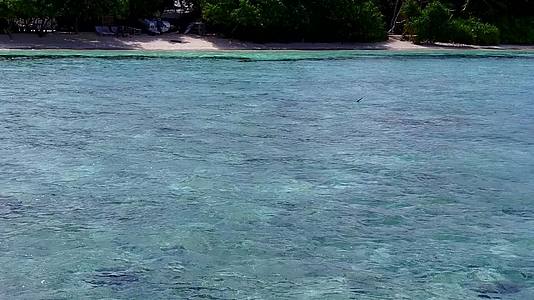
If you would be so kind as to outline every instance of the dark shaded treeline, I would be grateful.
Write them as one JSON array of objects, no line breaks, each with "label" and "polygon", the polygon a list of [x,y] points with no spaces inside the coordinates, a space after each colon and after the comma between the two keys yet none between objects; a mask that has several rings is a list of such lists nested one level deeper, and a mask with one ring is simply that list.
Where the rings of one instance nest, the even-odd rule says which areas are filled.
[{"label": "dark shaded treeline", "polygon": [[159,14],[165,8],[173,5],[175,1],[169,0],[61,0],[0,0],[0,16],[6,21],[30,22],[34,20],[38,19],[42,22],[52,22],[53,19],[59,21],[61,25],[70,28],[75,31],[81,30],[86,30],[101,22],[103,17],[107,17],[111,16],[126,21],[133,20],[143,17],[148,17]]},{"label": "dark shaded treeline", "polygon": [[376,41],[385,39],[388,32],[421,36],[413,39],[417,42],[451,41],[493,44],[502,41],[509,42],[534,43],[534,0],[439,0],[365,0],[166,0],[0,0],[0,18],[5,29],[16,20],[57,20],[61,28],[70,28],[74,30],[87,30],[102,21],[104,16],[111,16],[126,23],[132,23],[141,18],[161,15],[164,9],[179,6],[191,7],[190,17],[204,20],[212,30],[229,36],[259,41]]},{"label": "dark shaded treeline", "polygon": [[417,0],[404,0],[400,11],[403,33],[417,35],[412,39],[417,42],[432,42],[436,41],[447,42],[455,42],[471,44],[497,44],[501,42],[509,43],[534,44],[534,0],[466,0],[432,1],[425,4]]}]

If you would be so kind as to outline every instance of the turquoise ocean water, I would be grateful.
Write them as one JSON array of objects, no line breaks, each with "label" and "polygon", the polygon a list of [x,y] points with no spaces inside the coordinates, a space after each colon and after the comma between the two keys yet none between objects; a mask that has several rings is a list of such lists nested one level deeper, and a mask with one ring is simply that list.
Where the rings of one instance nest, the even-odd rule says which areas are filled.
[{"label": "turquoise ocean water", "polygon": [[534,299],[534,53],[521,52],[410,53],[374,52],[211,52],[189,53],[3,51],[0,56],[0,299],[530,299]]}]

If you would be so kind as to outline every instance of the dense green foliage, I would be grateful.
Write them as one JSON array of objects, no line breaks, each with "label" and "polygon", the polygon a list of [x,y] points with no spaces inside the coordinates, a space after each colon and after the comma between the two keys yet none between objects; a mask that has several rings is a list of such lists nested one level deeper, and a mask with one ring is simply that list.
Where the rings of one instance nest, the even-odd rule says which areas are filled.
[{"label": "dense green foliage", "polygon": [[87,18],[92,18],[106,16],[128,17],[133,16],[137,17],[144,16],[152,16],[155,12],[160,11],[167,6],[172,5],[173,0],[77,0],[0,0],[0,16],[5,17],[12,16],[21,18],[32,17],[80,16]]},{"label": "dense green foliage", "polygon": [[534,16],[530,17],[524,16],[526,17],[512,17],[504,18],[500,19],[497,23],[501,33],[501,41],[505,43],[532,44],[534,44]]},{"label": "dense green foliage", "polygon": [[30,23],[36,19],[42,20],[44,22],[50,22],[54,18],[59,18],[63,20],[71,20],[73,27],[77,27],[80,22],[93,24],[99,22],[102,17],[109,16],[125,19],[129,19],[150,16],[161,11],[167,6],[172,4],[173,0],[153,0],[149,1],[145,0],[0,0],[0,18],[13,21],[15,19],[20,23]]},{"label": "dense green foliage", "polygon": [[488,45],[495,45],[500,43],[500,30],[494,25],[484,23],[474,18],[469,19],[455,19],[450,22],[450,28],[449,41],[452,42],[467,44]]},{"label": "dense green foliage", "polygon": [[447,8],[438,1],[430,3],[426,8],[422,10],[420,14],[409,20],[409,28],[415,35],[416,41],[421,42],[427,42],[446,41],[448,34],[451,16]]},{"label": "dense green foliage", "polygon": [[416,6],[415,1],[407,1],[401,11],[406,18],[405,33],[412,35],[412,39],[416,42],[420,43],[445,42],[450,42],[468,44],[493,45],[499,43],[499,30],[496,26],[482,22],[474,17],[468,19],[458,18],[454,18],[449,9],[443,4],[436,1],[431,3],[421,10]]},{"label": "dense green foliage", "polygon": [[518,0],[513,2],[496,0],[480,1],[469,0],[465,1],[433,1],[425,5],[416,0],[406,0],[401,8],[400,13],[404,20],[403,33],[410,36],[416,42],[451,42],[469,44],[490,45],[497,44],[502,41],[508,43],[534,43],[534,17],[528,15],[534,13],[534,8],[529,5],[528,0]]},{"label": "dense green foliage", "polygon": [[212,31],[235,37],[260,41],[376,41],[385,39],[387,30],[396,33],[403,33],[413,38],[417,42],[451,42],[485,44],[494,44],[500,41],[508,43],[534,43],[534,0],[177,0],[0,0],[0,30],[11,27],[21,29],[20,24],[33,24],[37,20],[42,23],[57,21],[63,30],[90,30],[105,17],[111,16],[125,23],[133,23],[140,18],[157,16],[166,8],[171,7],[177,2],[193,7],[193,14],[186,19],[203,19]]},{"label": "dense green foliage", "polygon": [[227,35],[256,40],[279,40],[352,41],[377,41],[386,39],[385,24],[379,9],[371,2],[354,0],[252,0],[204,0],[202,8],[204,19],[211,25]]}]

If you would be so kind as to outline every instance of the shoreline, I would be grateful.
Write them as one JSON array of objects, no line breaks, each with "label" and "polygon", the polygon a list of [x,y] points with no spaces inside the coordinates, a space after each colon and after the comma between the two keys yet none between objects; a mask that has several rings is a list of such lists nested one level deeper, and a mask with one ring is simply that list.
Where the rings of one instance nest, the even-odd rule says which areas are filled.
[{"label": "shoreline", "polygon": [[158,36],[142,35],[122,38],[114,37],[104,37],[91,33],[81,33],[77,34],[56,32],[41,38],[34,34],[14,34],[11,41],[7,35],[0,35],[0,51],[13,50],[77,50],[88,51],[95,50],[108,51],[112,50],[171,51],[219,51],[262,50],[281,51],[285,50],[322,51],[345,50],[375,50],[398,51],[423,51],[444,50],[451,51],[458,50],[465,51],[474,50],[497,51],[534,51],[534,45],[510,45],[488,46],[463,45],[440,43],[433,45],[417,45],[410,42],[401,40],[399,36],[390,36],[388,40],[383,42],[369,43],[309,43],[303,42],[281,43],[266,43],[262,44],[212,36],[183,35],[174,33]]}]

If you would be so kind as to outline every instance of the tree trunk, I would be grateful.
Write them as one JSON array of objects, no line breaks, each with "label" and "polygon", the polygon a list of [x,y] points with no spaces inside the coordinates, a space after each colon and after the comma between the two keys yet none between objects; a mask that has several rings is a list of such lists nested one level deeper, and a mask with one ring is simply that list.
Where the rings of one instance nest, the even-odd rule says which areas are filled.
[{"label": "tree trunk", "polygon": [[[389,29],[388,33],[394,33],[394,32],[396,25],[397,19],[400,13],[400,8],[399,4],[400,0],[397,0],[395,4],[393,15],[393,18],[390,25],[390,29]],[[398,13],[397,11],[398,8]]]}]

